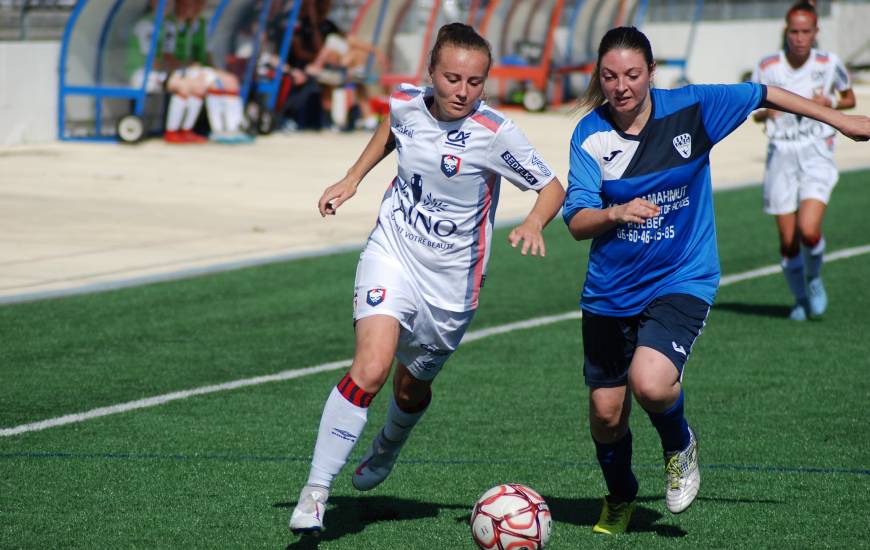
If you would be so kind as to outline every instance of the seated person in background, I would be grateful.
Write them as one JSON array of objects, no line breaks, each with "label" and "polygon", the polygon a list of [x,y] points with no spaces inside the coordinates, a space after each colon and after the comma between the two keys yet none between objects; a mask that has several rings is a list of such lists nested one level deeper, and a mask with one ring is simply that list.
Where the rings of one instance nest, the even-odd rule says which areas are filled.
[{"label": "seated person in background", "polygon": [[[135,24],[128,42],[125,65],[132,87],[137,88],[145,87],[146,93],[159,93],[165,89],[172,94],[167,113],[165,140],[172,143],[191,143],[207,141],[191,131],[202,102],[191,101],[186,91],[193,83],[181,75],[169,77],[170,73],[181,65],[174,55],[176,46],[177,24],[172,14],[165,15],[161,27],[152,67],[147,73],[147,83],[145,80],[147,59],[150,49],[152,37],[155,31],[157,0],[150,0],[146,12]],[[184,124],[188,117],[192,119],[188,127]],[[182,130],[183,125],[187,130]]]},{"label": "seated person in background", "polygon": [[183,83],[179,94],[191,98],[197,98],[201,108],[203,97],[206,104],[212,140],[221,143],[248,143],[253,140],[244,130],[244,108],[239,94],[240,90],[238,78],[231,73],[209,66],[211,61],[207,45],[207,20],[202,14],[206,4],[206,0],[176,0],[176,17],[180,21],[175,42],[175,57],[188,65],[170,75],[170,87],[174,78],[179,78],[179,84]]},{"label": "seated person in background", "polygon": [[333,123],[341,129],[349,130],[353,128],[353,121],[349,119],[349,112],[355,107],[359,109],[362,127],[368,130],[374,130],[379,123],[369,103],[365,80],[367,76],[366,71],[370,55],[374,55],[376,61],[382,72],[389,68],[389,61],[380,49],[374,45],[351,34],[332,33],[327,36],[324,44],[317,56],[305,69],[306,73],[315,77],[322,85],[335,87],[326,101],[330,106]]}]

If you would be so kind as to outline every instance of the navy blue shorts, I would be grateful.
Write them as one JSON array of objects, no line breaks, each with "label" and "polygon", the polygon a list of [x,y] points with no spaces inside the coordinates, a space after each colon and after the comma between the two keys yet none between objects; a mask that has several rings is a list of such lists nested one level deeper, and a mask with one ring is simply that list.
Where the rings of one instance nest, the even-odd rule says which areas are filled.
[{"label": "navy blue shorts", "polygon": [[602,316],[583,310],[582,331],[584,351],[584,376],[587,387],[617,387],[627,385],[628,372],[635,350],[639,346],[649,347],[667,356],[682,376],[682,372],[694,342],[703,329],[710,305],[696,297],[685,294],[669,294],[655,299],[639,314],[628,317]]}]

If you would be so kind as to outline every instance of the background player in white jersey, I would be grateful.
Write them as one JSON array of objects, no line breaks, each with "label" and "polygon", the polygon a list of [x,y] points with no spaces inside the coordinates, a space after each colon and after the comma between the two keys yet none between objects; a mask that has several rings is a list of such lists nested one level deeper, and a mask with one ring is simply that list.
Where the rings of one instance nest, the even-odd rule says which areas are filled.
[{"label": "background player in white jersey", "polygon": [[[796,301],[789,318],[801,321],[808,317],[821,315],[827,307],[827,298],[820,274],[825,243],[822,233],[823,216],[832,191],[838,179],[838,172],[834,160],[834,128],[815,120],[764,108],[754,114],[754,120],[764,123],[769,142],[763,194],[765,212],[775,216],[779,234],[783,272]],[[816,12],[811,4],[803,2],[793,6],[786,15],[785,50],[763,58],[755,69],[752,80],[759,83],[779,86],[819,104],[837,109],[854,108],[855,98],[849,75],[841,60],[834,54],[813,49],[818,31]]]},{"label": "background player in white jersey", "polygon": [[656,68],[650,42],[638,29],[622,27],[607,31],[599,46],[597,66],[581,106],[592,109],[578,124],[571,139],[569,177],[563,217],[575,239],[593,239],[581,302],[585,384],[589,387],[590,431],[608,491],[594,533],[613,534],[626,531],[634,509],[639,484],[631,468],[632,442],[629,420],[633,399],[641,406],[659,435],[665,461],[665,493],[668,510],[679,514],[691,505],[700,489],[698,442],[684,415],[683,368],[702,329],[719,284],[719,264],[714,220],[709,156],[713,147],[741,124],[755,108],[766,106],[823,121],[856,139],[870,139],[870,117],[848,116],[776,87],[753,84],[687,86],[673,90],[649,89]]},{"label": "background player in white jersey", "polygon": [[384,197],[376,224],[360,257],[355,281],[354,312],[356,347],[350,371],[332,391],[324,407],[309,477],[289,522],[294,534],[321,531],[325,506],[333,479],[344,465],[366,423],[369,402],[387,381],[394,357],[398,360],[393,379],[393,395],[386,421],[351,478],[357,490],[370,490],[383,481],[392,469],[401,448],[431,401],[431,382],[458,345],[476,309],[490,251],[492,227],[502,175],[521,189],[534,189],[539,195],[527,218],[509,233],[509,242],[524,254],[545,255],[542,229],[558,212],[565,192],[551,170],[510,120],[480,101],[491,62],[489,44],[469,26],[457,23],[442,26],[430,56],[429,72],[432,88],[401,87],[390,98],[390,117],[382,122],[360,157],[342,180],[326,189],[317,205],[322,216],[331,215],[353,195],[365,175],[395,148],[398,156],[398,171]]}]

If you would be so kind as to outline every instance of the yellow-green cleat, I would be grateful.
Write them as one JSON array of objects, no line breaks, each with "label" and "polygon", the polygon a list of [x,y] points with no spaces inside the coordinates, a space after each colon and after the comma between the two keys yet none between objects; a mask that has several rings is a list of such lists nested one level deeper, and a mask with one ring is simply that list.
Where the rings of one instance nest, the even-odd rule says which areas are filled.
[{"label": "yellow-green cleat", "polygon": [[608,494],[603,500],[603,506],[599,520],[593,527],[593,532],[601,534],[614,535],[625,533],[627,529],[636,505],[634,501],[628,502],[621,501]]}]

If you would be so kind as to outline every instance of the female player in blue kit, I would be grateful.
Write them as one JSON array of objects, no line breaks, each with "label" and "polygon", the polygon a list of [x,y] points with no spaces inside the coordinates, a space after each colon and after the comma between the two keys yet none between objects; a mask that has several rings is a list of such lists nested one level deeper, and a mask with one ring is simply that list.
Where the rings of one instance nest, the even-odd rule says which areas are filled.
[{"label": "female player in blue kit", "polygon": [[591,110],[577,125],[570,142],[570,168],[563,217],[576,240],[592,239],[587,275],[580,303],[583,313],[584,376],[589,392],[591,434],[608,490],[595,532],[613,534],[627,530],[639,486],[631,468],[632,441],[629,418],[633,397],[644,410],[660,435],[665,460],[667,509],[679,514],[691,504],[699,490],[698,441],[685,420],[681,379],[684,366],[716,295],[720,275],[712,201],[709,154],[713,146],[729,134],[760,106],[818,119],[856,140],[870,139],[870,117],[849,116],[776,87],[753,84],[687,86],[675,90],[650,89],[656,64],[646,35],[631,26],[611,29],[600,42],[596,69],[580,106]]}]

